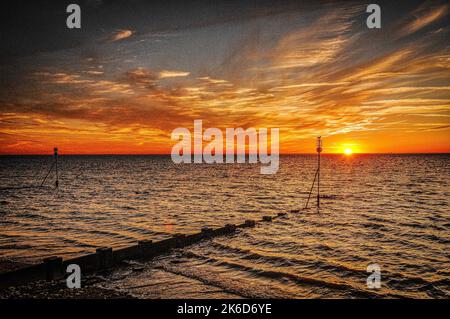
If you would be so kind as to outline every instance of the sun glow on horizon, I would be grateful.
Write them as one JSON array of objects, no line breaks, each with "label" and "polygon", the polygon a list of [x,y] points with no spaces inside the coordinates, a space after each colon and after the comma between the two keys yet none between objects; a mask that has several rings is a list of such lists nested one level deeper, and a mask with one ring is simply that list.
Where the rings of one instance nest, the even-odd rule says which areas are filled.
[{"label": "sun glow on horizon", "polygon": [[348,148],[347,147],[344,151],[344,154],[347,155],[352,155],[353,153],[352,149]]}]

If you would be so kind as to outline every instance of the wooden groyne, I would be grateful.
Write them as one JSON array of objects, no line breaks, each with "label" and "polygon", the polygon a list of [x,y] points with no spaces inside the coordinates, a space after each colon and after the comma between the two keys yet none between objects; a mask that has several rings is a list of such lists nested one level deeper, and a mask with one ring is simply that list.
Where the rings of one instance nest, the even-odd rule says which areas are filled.
[{"label": "wooden groyne", "polygon": [[[258,222],[270,222],[275,219],[287,215],[284,211],[274,215],[269,215],[263,216],[261,220],[257,221],[253,220],[247,220],[243,223],[239,224],[227,224],[222,227],[213,229],[208,227],[203,227],[200,232],[192,234],[175,234],[170,238],[159,241],[145,240],[141,240],[135,245],[123,248],[115,249],[108,247],[97,248],[94,253],[89,254],[66,260],[61,257],[55,256],[44,259],[42,263],[0,274],[0,287],[3,288],[24,284],[34,281],[43,280],[56,280],[64,278],[67,275],[66,270],[68,265],[72,264],[76,264],[80,267],[82,274],[87,274],[111,268],[118,265],[125,260],[148,259],[167,253],[176,248],[180,248],[194,244],[204,240],[233,233],[240,228],[248,228],[255,227]],[[298,212],[296,209],[290,212]]]}]

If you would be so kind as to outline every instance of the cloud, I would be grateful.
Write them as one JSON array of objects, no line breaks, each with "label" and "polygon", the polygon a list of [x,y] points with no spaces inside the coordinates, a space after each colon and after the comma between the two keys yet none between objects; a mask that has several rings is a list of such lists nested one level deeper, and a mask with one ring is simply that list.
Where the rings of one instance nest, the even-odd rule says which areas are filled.
[{"label": "cloud", "polygon": [[104,71],[88,70],[89,71],[84,71],[86,74],[98,76],[99,75],[103,75],[104,73]]},{"label": "cloud", "polygon": [[[286,16],[261,27],[261,32],[250,29],[239,29],[241,40],[234,42],[221,41],[228,54],[221,57],[214,56],[215,64],[208,65],[195,55],[177,60],[170,48],[184,48],[183,36],[175,37],[159,51],[156,46],[143,53],[138,50],[143,45],[130,41],[120,50],[109,50],[112,44],[106,44],[107,49],[94,51],[96,58],[85,72],[68,65],[56,65],[27,78],[23,90],[11,99],[8,95],[0,96],[1,133],[6,134],[2,145],[15,144],[21,140],[51,141],[56,138],[79,141],[97,140],[107,151],[133,144],[140,151],[145,144],[148,150],[156,149],[170,151],[170,131],[176,127],[191,127],[194,119],[203,119],[204,127],[279,127],[284,150],[299,150],[299,140],[320,135],[329,137],[356,136],[408,131],[422,134],[426,130],[444,134],[448,130],[450,97],[448,82],[450,71],[450,54],[448,46],[440,45],[447,30],[419,38],[406,38],[399,42],[395,32],[369,38],[366,31],[357,28],[361,10],[330,7],[320,15]],[[429,17],[413,28],[411,22],[408,30],[419,30],[437,20],[440,14]],[[287,29],[277,29],[277,23],[281,23]],[[203,35],[212,30],[202,30]],[[129,58],[131,63],[122,63]]]},{"label": "cloud", "polygon": [[166,78],[181,77],[185,77],[190,75],[190,72],[180,71],[172,71],[164,70],[159,72],[159,78],[163,79]]},{"label": "cloud", "polygon": [[92,83],[92,81],[87,79],[83,79],[80,75],[76,74],[70,74],[59,72],[61,73],[40,72],[36,72],[32,75],[42,78],[46,83],[61,84],[81,84]]},{"label": "cloud", "polygon": [[134,33],[134,31],[130,30],[117,30],[114,35],[111,37],[111,41],[115,42],[116,41],[122,40],[131,37]]},{"label": "cloud", "polygon": [[142,88],[155,88],[157,84],[158,76],[154,73],[147,69],[143,68],[138,68],[127,71],[125,75],[125,81],[133,85],[135,85]]},{"label": "cloud", "polygon": [[436,7],[422,6],[418,8],[415,12],[413,12],[414,17],[410,22],[406,23],[404,27],[400,29],[399,34],[402,35],[409,35],[414,33],[437,21],[447,15],[449,10],[449,4],[444,4],[446,5],[441,5]]}]

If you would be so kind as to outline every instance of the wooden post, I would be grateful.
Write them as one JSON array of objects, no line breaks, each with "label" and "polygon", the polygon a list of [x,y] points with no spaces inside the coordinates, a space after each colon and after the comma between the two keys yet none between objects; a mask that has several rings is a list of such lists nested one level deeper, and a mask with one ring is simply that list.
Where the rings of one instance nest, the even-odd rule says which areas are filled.
[{"label": "wooden post", "polygon": [[53,280],[61,278],[63,276],[62,257],[53,256],[44,259],[44,267],[46,274],[46,279],[49,280]]}]

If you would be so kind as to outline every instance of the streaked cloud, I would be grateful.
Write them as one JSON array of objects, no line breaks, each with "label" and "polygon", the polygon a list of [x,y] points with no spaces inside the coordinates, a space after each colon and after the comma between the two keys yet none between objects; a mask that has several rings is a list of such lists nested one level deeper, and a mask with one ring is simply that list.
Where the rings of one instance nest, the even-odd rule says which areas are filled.
[{"label": "streaked cloud", "polygon": [[131,37],[134,33],[134,31],[130,30],[119,30],[115,32],[111,38],[111,41],[117,41],[125,39]]},{"label": "streaked cloud", "polygon": [[414,12],[413,13],[413,19],[409,22],[400,30],[400,34],[404,35],[408,35],[418,31],[424,28],[442,18],[447,15],[448,15],[449,11],[449,4],[442,5],[435,7],[429,4],[425,4]]},{"label": "streaked cloud", "polygon": [[174,71],[164,70],[159,72],[159,78],[163,79],[166,78],[181,77],[185,77],[190,75],[190,72],[180,71]]}]

